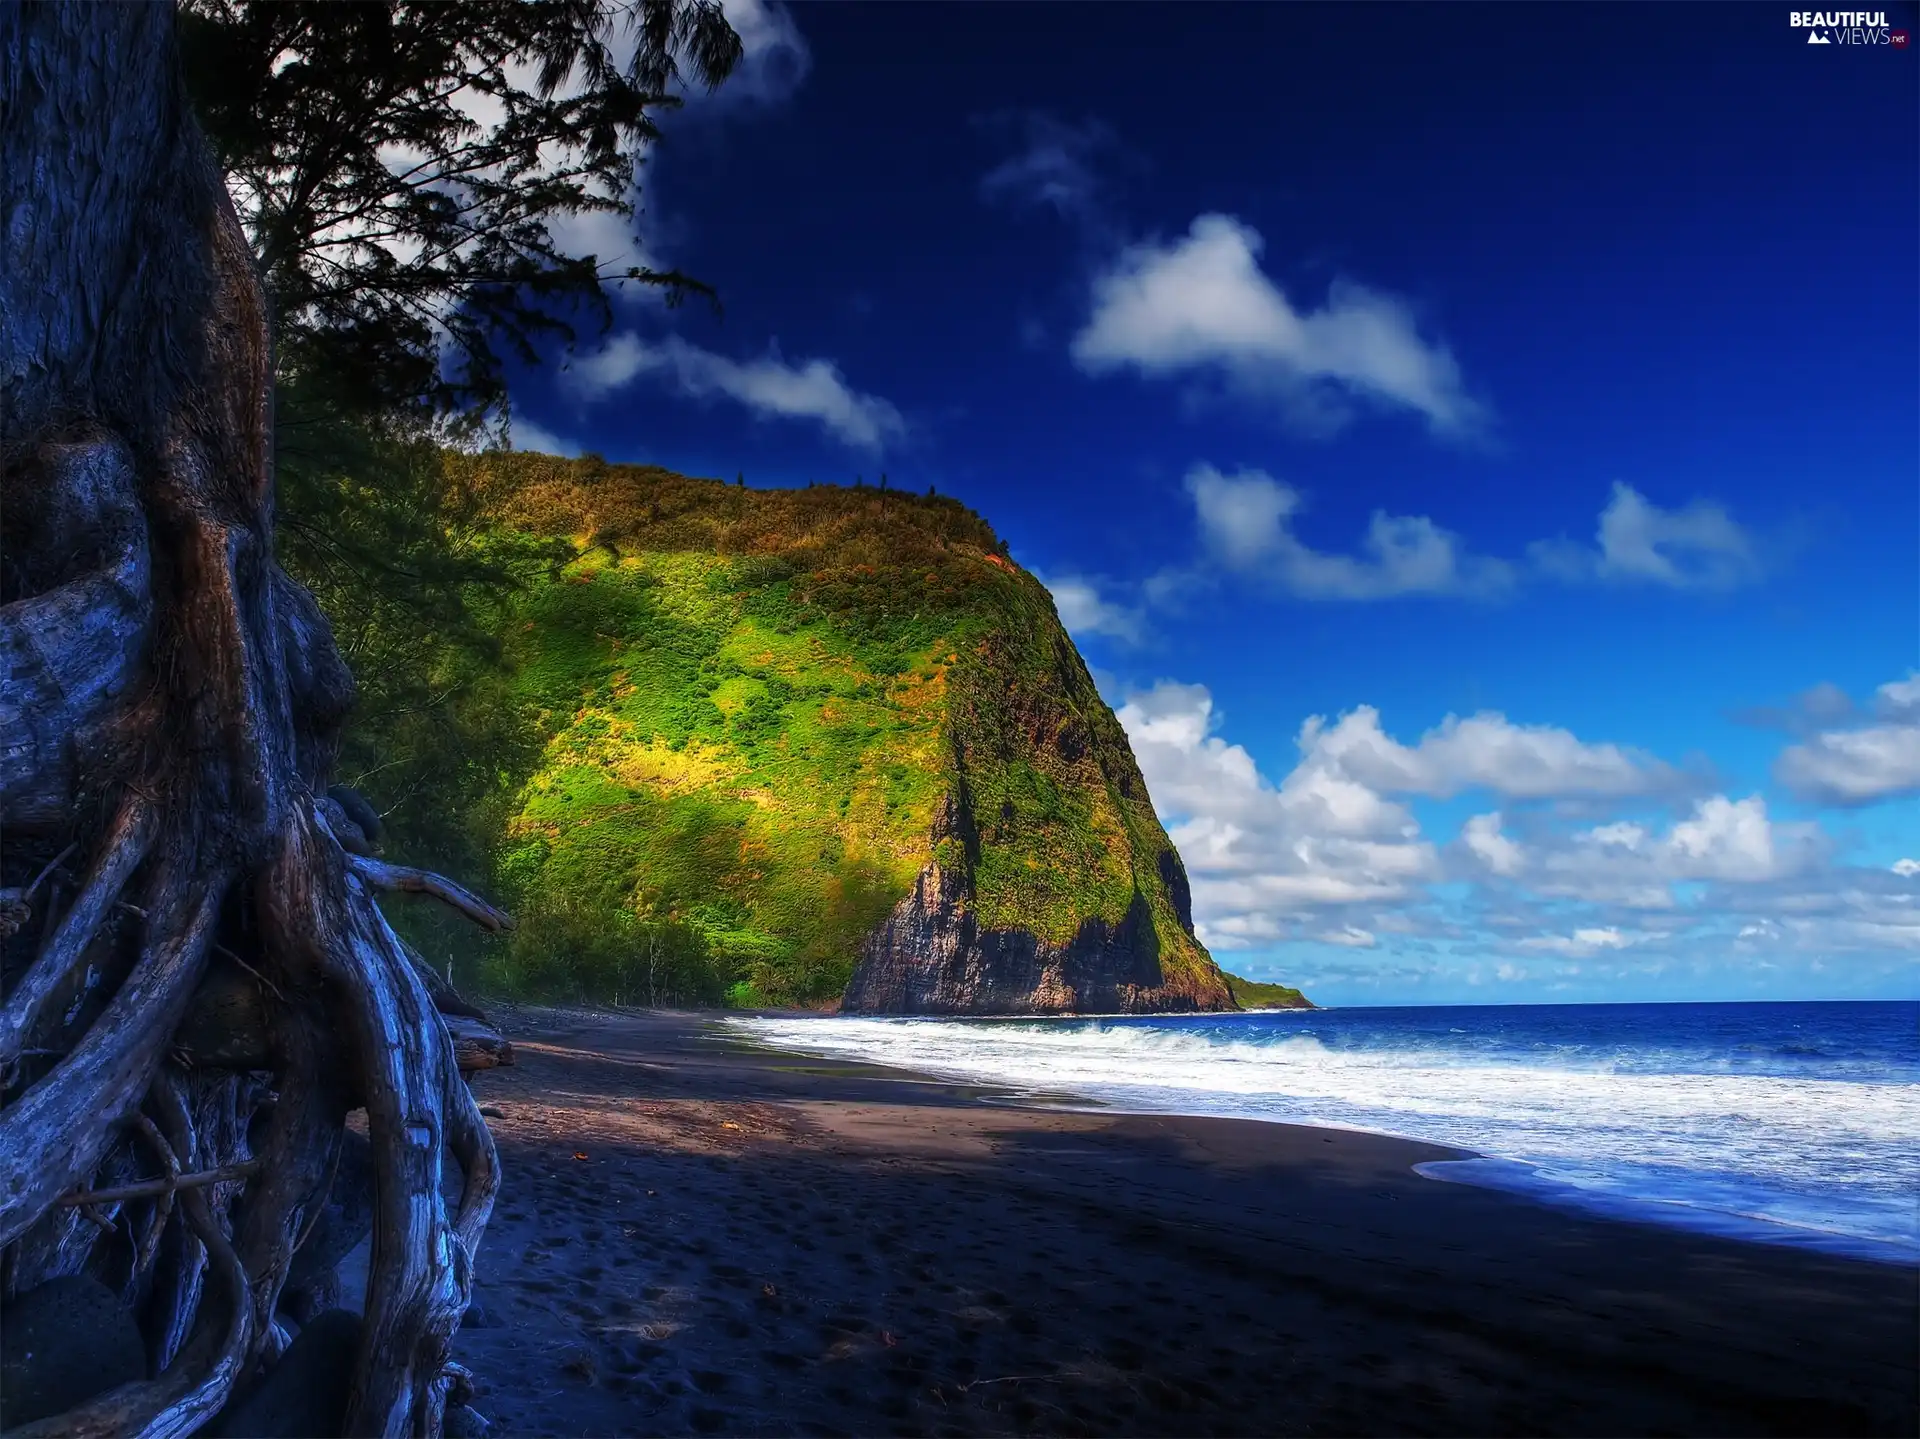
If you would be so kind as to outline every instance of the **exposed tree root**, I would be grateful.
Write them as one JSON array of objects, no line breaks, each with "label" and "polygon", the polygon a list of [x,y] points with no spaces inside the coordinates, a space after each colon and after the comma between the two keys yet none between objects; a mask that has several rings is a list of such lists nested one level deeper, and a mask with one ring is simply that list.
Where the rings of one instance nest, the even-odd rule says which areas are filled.
[{"label": "exposed tree root", "polygon": [[113,1125],[138,1105],[152,1083],[167,1042],[179,1022],[204,963],[226,884],[195,883],[192,890],[156,909],[166,936],[137,964],[98,1021],[54,1070],[0,1115],[0,1245],[12,1243],[61,1195],[78,1186],[95,1167],[113,1136]]},{"label": "exposed tree root", "polygon": [[127,882],[146,855],[153,828],[152,808],[138,795],[129,795],[102,841],[102,846],[77,898],[66,911],[32,965],[0,1005],[0,1073],[16,1062],[49,1005],[64,997],[68,999],[87,952]]},{"label": "exposed tree root", "polygon": [[[319,608],[273,561],[268,349],[264,301],[231,204],[179,93],[170,6],[0,6],[0,213],[15,217],[0,282],[0,823],[0,1304],[55,1279],[98,1281],[137,1319],[147,1377],[6,1431],[9,1436],[192,1435],[264,1376],[332,1280],[332,1258],[288,1282],[342,1171],[349,1113],[365,1109],[371,1145],[373,1243],[360,1351],[344,1386],[350,1434],[436,1435],[453,1381],[446,1353],[471,1291],[474,1258],[498,1188],[497,1157],[460,1066],[505,1044],[469,1028],[484,1017],[408,951],[377,907],[379,893],[423,893],[498,931],[509,918],[452,880],[379,860],[327,786],[353,687]],[[462,1172],[457,1203],[442,1199],[447,1162]]]}]

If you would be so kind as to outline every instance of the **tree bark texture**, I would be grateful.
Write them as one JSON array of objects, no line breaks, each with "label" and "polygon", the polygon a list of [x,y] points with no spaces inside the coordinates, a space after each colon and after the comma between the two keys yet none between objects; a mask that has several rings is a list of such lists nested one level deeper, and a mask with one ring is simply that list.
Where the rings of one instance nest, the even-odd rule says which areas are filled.
[{"label": "tree bark texture", "polygon": [[145,1375],[50,1414],[0,1413],[9,1435],[188,1435],[262,1383],[313,1298],[288,1278],[334,1196],[350,1113],[365,1110],[373,1256],[344,1419],[348,1434],[437,1434],[452,1372],[445,1366],[497,1184],[495,1156],[440,1010],[471,1012],[414,958],[383,917],[375,896],[403,890],[438,898],[492,929],[507,918],[450,881],[376,860],[326,787],[354,689],[323,614],[273,560],[271,366],[266,306],[243,233],[181,88],[170,0],[107,4],[0,1],[0,1304],[82,1275],[108,1288],[140,1325]]}]

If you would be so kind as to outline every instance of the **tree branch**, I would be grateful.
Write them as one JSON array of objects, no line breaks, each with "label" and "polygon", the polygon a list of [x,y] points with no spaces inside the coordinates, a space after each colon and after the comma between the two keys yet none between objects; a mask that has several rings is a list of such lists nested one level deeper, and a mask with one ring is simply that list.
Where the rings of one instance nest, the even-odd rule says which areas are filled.
[{"label": "tree branch", "polygon": [[489,931],[494,932],[512,928],[514,923],[510,917],[452,880],[430,872],[392,864],[365,856],[348,854],[345,861],[351,873],[376,889],[426,894],[438,899]]}]

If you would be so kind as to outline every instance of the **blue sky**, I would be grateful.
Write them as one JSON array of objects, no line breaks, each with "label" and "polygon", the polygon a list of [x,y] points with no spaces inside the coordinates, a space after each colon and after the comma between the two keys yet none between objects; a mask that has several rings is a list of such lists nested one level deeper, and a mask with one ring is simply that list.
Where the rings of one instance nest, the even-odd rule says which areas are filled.
[{"label": "blue sky", "polygon": [[[1201,935],[1231,969],[1298,983],[1325,1003],[1915,996],[1919,986],[1920,798],[1920,49],[1841,34],[1811,46],[1788,6],[805,6],[785,9],[729,4],[750,51],[742,76],[673,117],[646,168],[638,233],[583,223],[580,247],[682,266],[718,287],[725,314],[623,295],[613,331],[516,384],[516,442],[780,485],[867,478],[954,494],[984,513],[1047,585],[1118,712],[1193,876]],[[1913,5],[1885,10],[1889,30],[1915,30]]]}]

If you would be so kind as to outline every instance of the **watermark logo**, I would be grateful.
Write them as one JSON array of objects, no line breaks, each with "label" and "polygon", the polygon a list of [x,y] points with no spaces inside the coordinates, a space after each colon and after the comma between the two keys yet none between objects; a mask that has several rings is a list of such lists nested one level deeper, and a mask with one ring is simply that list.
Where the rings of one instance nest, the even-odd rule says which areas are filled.
[{"label": "watermark logo", "polygon": [[1811,45],[1886,45],[1904,49],[1908,39],[1907,32],[1890,30],[1885,12],[1811,12],[1791,11],[1790,28],[1808,30],[1806,44]]}]

